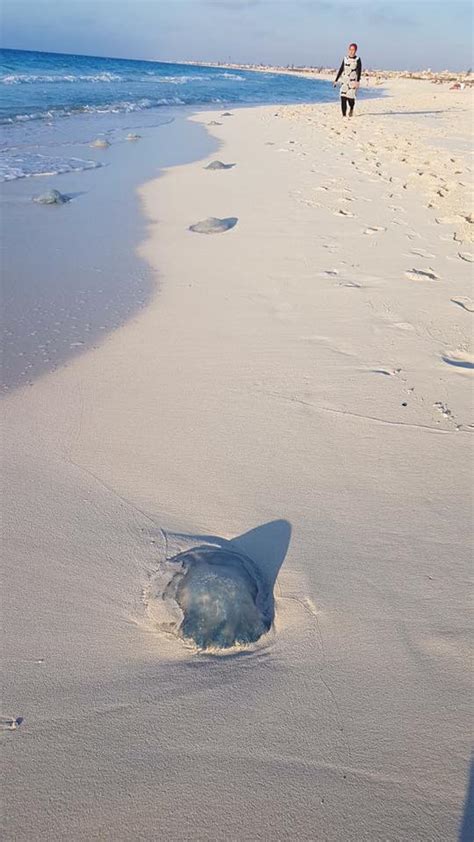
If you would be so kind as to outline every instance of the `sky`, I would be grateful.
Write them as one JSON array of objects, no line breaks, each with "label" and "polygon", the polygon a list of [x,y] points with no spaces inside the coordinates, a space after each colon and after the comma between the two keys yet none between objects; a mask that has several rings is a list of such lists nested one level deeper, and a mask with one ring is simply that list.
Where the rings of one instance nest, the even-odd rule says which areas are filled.
[{"label": "sky", "polygon": [[365,67],[393,69],[440,69],[464,70],[473,66],[473,13],[471,0],[328,0],[2,0],[1,23],[1,45],[9,48],[169,61],[190,60],[195,61],[337,66],[349,42],[356,41]]}]

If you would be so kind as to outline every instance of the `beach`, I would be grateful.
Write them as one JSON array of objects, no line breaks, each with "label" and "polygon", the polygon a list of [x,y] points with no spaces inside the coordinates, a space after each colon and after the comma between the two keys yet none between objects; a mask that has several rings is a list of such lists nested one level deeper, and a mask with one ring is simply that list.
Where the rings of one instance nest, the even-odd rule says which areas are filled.
[{"label": "beach", "polygon": [[[5,560],[3,744],[9,769],[3,785],[6,839],[81,839],[260,840],[463,840],[471,838],[469,725],[472,720],[469,590],[472,546],[472,315],[472,91],[433,87],[427,80],[389,79],[380,98],[358,102],[353,120],[341,120],[338,102],[200,110],[191,116],[212,138],[212,156],[174,166],[141,186],[138,196],[147,227],[137,255],[151,269],[155,286],[146,303],[97,345],[4,398]],[[255,644],[202,652],[161,621],[163,563],[195,547],[230,547],[250,558],[274,603],[271,628]],[[209,217],[234,221],[230,229],[207,235],[189,229]],[[234,166],[213,171],[205,167],[215,159]]]}]

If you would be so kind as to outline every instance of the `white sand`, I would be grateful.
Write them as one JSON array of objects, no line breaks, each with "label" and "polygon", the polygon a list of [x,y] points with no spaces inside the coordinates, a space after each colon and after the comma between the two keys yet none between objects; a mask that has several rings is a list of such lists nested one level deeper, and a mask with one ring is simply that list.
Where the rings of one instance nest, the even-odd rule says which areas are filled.
[{"label": "white sand", "polygon": [[[141,190],[150,230],[142,252],[160,272],[160,289],[149,307],[99,347],[6,401],[6,572],[4,717],[25,717],[3,740],[9,764],[3,791],[8,840],[63,840],[455,840],[462,819],[468,775],[470,702],[468,584],[471,535],[471,392],[472,270],[468,195],[472,180],[469,146],[471,94],[448,92],[422,82],[390,82],[391,98],[357,103],[357,117],[343,124],[336,105],[241,109],[210,130],[223,142],[216,158],[237,165],[228,171],[206,171],[207,160],[176,168]],[[202,535],[233,538],[263,526],[238,544],[263,568],[278,571],[288,535],[284,524],[264,526],[279,518],[292,524],[291,541],[276,582],[276,617],[274,631],[250,653],[222,658],[196,653],[154,626],[153,577],[164,557],[202,542]],[[209,217],[239,217],[234,229],[214,235],[191,233],[187,226]],[[390,115],[386,111],[439,111],[435,114]],[[220,117],[214,112],[193,118],[204,123]]]}]

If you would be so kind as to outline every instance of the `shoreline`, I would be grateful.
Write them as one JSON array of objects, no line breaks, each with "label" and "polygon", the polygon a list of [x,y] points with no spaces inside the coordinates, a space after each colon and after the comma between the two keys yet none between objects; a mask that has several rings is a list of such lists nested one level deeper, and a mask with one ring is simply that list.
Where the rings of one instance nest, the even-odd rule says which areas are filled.
[{"label": "shoreline", "polygon": [[[149,125],[143,116],[138,139],[133,142],[125,140],[131,117],[96,120],[90,127],[82,128],[82,133],[98,131],[110,141],[110,148],[95,150],[85,141],[68,144],[68,153],[91,158],[98,169],[18,179],[2,183],[1,200],[4,211],[3,240],[10,245],[4,256],[4,323],[8,328],[4,346],[1,389],[3,394],[23,386],[28,386],[90,349],[100,345],[105,335],[115,330],[140,311],[154,295],[155,276],[137,255],[145,224],[137,200],[137,187],[167,166],[193,160],[212,148],[210,136],[198,126],[190,126],[186,117],[195,110],[187,106],[184,111],[168,107],[162,114],[151,116],[151,121],[160,119],[161,123]],[[62,192],[70,199],[64,207],[41,207],[31,199],[54,188]],[[29,229],[29,249],[23,249],[24,229]],[[43,148],[53,154],[52,140],[43,139]],[[124,233],[118,245],[114,237],[117,225]],[[56,124],[51,130],[52,138],[65,131]],[[69,126],[70,133],[81,133],[81,129]]]},{"label": "shoreline", "polygon": [[[147,268],[136,261],[139,251],[139,228],[145,221],[137,215],[133,222],[135,244],[117,255],[113,242],[113,226],[120,215],[120,224],[131,237],[130,215],[126,189],[135,196],[140,185],[148,180],[153,170],[167,168],[174,157],[177,165],[191,157],[195,161],[212,135],[208,132],[201,138],[184,138],[184,134],[202,130],[197,123],[190,123],[188,117],[206,110],[206,105],[174,107],[168,106],[154,116],[153,110],[133,119],[146,122],[136,127],[143,133],[135,143],[127,142],[125,133],[130,127],[130,115],[97,119],[85,118],[86,123],[78,128],[69,126],[69,131],[83,137],[68,144],[68,154],[87,155],[98,168],[25,178],[3,182],[1,199],[5,212],[4,239],[11,244],[4,260],[4,275],[12,284],[4,290],[6,305],[4,321],[7,326],[0,392],[4,394],[33,383],[91,349],[96,349],[108,333],[118,329],[153,298],[155,283]],[[66,208],[41,208],[31,200],[53,188],[62,190],[69,201]],[[104,150],[94,150],[85,138],[87,134],[108,137],[112,146]],[[38,147],[54,155],[54,134],[61,126],[54,123]],[[81,245],[74,236],[77,229],[88,242],[87,256],[74,250]],[[41,282],[35,284],[37,296],[29,296],[30,278],[35,276],[39,266],[42,273]],[[22,248],[22,233],[26,223],[30,231],[30,248],[26,253]],[[77,281],[77,272],[70,272],[71,261],[81,266],[81,278]],[[251,102],[233,104],[235,109],[256,107]],[[159,140],[157,160],[154,137]],[[152,121],[159,118],[163,121],[157,125]],[[114,280],[119,275],[119,287]],[[115,219],[109,214],[112,207]],[[316,100],[311,107],[320,105]]]},{"label": "shoreline", "polygon": [[[221,161],[236,165],[225,171],[205,171],[206,158],[168,169],[138,190],[147,218],[147,236],[138,251],[163,278],[158,296],[96,349],[4,400],[9,495],[6,504],[9,599],[6,611],[8,674],[4,696],[9,714],[25,718],[5,744],[11,767],[6,827],[14,839],[26,839],[33,820],[36,839],[148,838],[151,829],[172,839],[255,842],[265,826],[281,840],[379,838],[394,842],[454,838],[462,821],[468,776],[469,662],[467,579],[470,567],[470,369],[472,247],[464,193],[472,164],[463,146],[470,132],[464,99],[403,80],[390,84],[390,99],[358,100],[354,121],[344,123],[334,105],[240,107],[212,131]],[[155,626],[145,596],[162,560],[211,540],[243,537],[280,519],[293,525],[290,545],[277,579],[275,628],[259,650],[221,659],[193,652]],[[239,219],[234,229],[207,237],[188,228],[209,216]],[[191,122],[209,123],[221,109],[194,113]],[[265,541],[255,547],[256,563],[273,548]]]}]

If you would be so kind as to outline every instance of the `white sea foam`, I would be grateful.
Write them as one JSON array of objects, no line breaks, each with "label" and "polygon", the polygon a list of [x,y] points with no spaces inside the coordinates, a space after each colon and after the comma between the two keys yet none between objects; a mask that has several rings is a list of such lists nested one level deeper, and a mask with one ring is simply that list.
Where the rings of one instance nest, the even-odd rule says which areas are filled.
[{"label": "white sea foam", "polygon": [[[73,116],[79,114],[113,114],[137,112],[160,106],[184,105],[188,104],[187,100],[177,96],[168,97],[170,96],[154,100],[143,98],[137,101],[122,101],[98,105],[89,105],[89,104],[67,108],[59,108],[22,114],[11,117],[11,116],[0,119],[0,124],[8,124],[38,120],[50,120],[59,117]],[[208,101],[219,103],[223,102],[223,100],[216,98]],[[192,100],[188,103],[192,105]]]},{"label": "white sea foam", "polygon": [[235,81],[246,81],[245,77],[231,73],[226,72],[212,75],[178,75],[164,76],[148,77],[147,81],[153,79],[159,83],[164,82],[171,84],[184,84],[200,82],[212,82],[223,78]]},{"label": "white sea foam", "polygon": [[247,78],[242,76],[241,75],[228,72],[224,72],[224,73],[218,75],[237,81],[247,81]]},{"label": "white sea foam", "polygon": [[0,84],[9,85],[43,83],[47,84],[62,83],[98,83],[102,82],[107,83],[132,81],[133,82],[152,82],[174,84],[185,84],[199,82],[213,81],[224,78],[235,81],[246,81],[245,77],[235,73],[225,72],[211,75],[195,74],[191,75],[187,74],[165,76],[149,73],[144,76],[137,76],[131,75],[130,77],[109,72],[103,72],[95,74],[26,74],[25,73],[0,75]]},{"label": "white sea foam", "polygon": [[124,81],[123,77],[119,75],[107,72],[103,72],[98,74],[79,74],[81,75],[69,74],[62,75],[56,74],[48,75],[26,74],[12,74],[0,75],[0,83],[10,85],[14,84],[51,83],[62,83],[67,82],[71,83],[86,82],[109,82]]},{"label": "white sea foam", "polygon": [[36,176],[54,175],[98,168],[103,165],[98,162],[71,157],[66,158],[47,156],[37,153],[30,153],[19,155],[4,155],[0,162],[0,182],[12,181],[18,179]]}]

